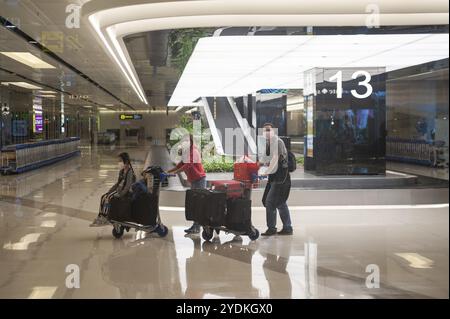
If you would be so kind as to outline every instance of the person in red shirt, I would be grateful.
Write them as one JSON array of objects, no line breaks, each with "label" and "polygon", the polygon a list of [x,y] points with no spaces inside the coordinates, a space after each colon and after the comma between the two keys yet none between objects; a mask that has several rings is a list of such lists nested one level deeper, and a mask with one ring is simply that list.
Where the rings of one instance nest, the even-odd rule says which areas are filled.
[{"label": "person in red shirt", "polygon": [[[189,135],[188,149],[184,149],[182,160],[173,168],[167,171],[169,172],[167,173],[176,174],[179,172],[184,171],[191,186],[191,189],[205,189],[207,185],[206,180],[206,174],[204,170],[203,166],[201,162],[201,156],[200,152],[195,144],[194,144],[192,135]],[[200,231],[200,225],[194,222],[192,226],[184,231],[187,233],[192,234],[198,234]]]}]

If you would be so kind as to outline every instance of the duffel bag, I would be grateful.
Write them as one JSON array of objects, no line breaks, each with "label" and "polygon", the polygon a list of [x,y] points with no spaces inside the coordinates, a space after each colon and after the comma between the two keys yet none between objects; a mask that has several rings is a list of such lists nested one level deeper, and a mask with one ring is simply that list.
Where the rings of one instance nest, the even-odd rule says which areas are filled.
[{"label": "duffel bag", "polygon": [[129,221],[132,220],[131,213],[131,200],[128,196],[120,198],[112,197],[109,202],[108,219],[121,222],[125,221]]},{"label": "duffel bag", "polygon": [[156,225],[157,216],[158,212],[158,200],[157,196],[149,193],[139,195],[132,203],[131,210],[131,221],[143,225]]}]

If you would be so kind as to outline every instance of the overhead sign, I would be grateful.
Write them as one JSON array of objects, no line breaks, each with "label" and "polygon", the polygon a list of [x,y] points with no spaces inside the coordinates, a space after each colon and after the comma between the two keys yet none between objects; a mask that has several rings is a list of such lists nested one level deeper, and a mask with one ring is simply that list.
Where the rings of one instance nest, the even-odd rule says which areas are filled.
[{"label": "overhead sign", "polygon": [[120,114],[119,117],[120,120],[142,120],[143,118],[142,114]]}]

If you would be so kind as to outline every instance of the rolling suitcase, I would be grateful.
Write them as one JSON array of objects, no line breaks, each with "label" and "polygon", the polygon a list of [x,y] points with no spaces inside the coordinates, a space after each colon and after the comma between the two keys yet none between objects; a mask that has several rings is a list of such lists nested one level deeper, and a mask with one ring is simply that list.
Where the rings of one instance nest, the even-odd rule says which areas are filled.
[{"label": "rolling suitcase", "polygon": [[201,204],[201,200],[198,198],[206,196],[205,194],[205,190],[201,189],[191,189],[186,191],[185,204],[185,216],[186,220],[191,221],[195,221],[199,218],[196,218],[196,212],[199,211],[199,205]]},{"label": "rolling suitcase", "polygon": [[110,201],[109,205],[110,205],[108,212],[108,219],[120,222],[133,220],[132,219],[131,214],[131,199],[128,197],[119,198],[115,198],[113,197]]},{"label": "rolling suitcase", "polygon": [[206,190],[205,196],[198,198],[200,199],[199,210],[199,224],[207,226],[218,227],[223,226],[225,222],[227,194],[223,192],[211,190]]},{"label": "rolling suitcase", "polygon": [[225,221],[226,205],[226,201],[227,197],[226,193],[204,189],[196,189],[186,191],[185,210],[186,219],[199,223],[199,225],[216,227],[224,225]]},{"label": "rolling suitcase", "polygon": [[239,198],[244,196],[244,185],[242,182],[234,180],[219,180],[217,181],[211,181],[211,185],[213,190],[222,192],[226,192],[227,198]]},{"label": "rolling suitcase", "polygon": [[251,222],[251,200],[249,199],[235,198],[237,199],[229,198],[227,202],[226,227],[231,230],[240,231],[249,231],[252,225]]},{"label": "rolling suitcase", "polygon": [[144,193],[139,195],[132,203],[131,208],[131,221],[143,225],[156,225],[157,221],[158,207],[158,200],[157,195],[152,194],[148,193]]}]

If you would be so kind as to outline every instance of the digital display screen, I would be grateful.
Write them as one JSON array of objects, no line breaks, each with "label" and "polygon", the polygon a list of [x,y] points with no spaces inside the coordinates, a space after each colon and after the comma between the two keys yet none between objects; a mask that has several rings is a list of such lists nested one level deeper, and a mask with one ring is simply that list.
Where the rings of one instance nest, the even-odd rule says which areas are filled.
[{"label": "digital display screen", "polygon": [[42,102],[42,98],[36,96],[33,100],[33,132],[36,133],[42,133],[43,131],[43,115]]}]

